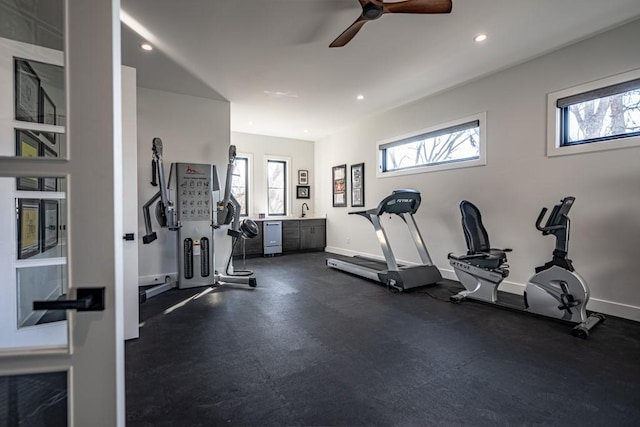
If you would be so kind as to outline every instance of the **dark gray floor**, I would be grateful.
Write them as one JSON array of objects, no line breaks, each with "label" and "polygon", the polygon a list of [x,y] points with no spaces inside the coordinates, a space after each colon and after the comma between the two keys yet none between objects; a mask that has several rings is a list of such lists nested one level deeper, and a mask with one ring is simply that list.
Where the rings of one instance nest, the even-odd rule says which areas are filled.
[{"label": "dark gray floor", "polygon": [[[568,325],[471,302],[456,305],[431,297],[422,289],[400,294],[389,293],[384,286],[325,267],[323,252],[247,260],[247,266],[256,271],[259,285],[255,290],[219,288],[197,297],[204,289],[172,291],[151,299],[141,306],[141,337],[126,344],[127,426],[301,425],[400,426],[409,425],[485,425],[640,426],[640,324],[610,317],[595,329],[587,341],[570,336]],[[451,292],[445,285],[427,290],[444,301]]]}]

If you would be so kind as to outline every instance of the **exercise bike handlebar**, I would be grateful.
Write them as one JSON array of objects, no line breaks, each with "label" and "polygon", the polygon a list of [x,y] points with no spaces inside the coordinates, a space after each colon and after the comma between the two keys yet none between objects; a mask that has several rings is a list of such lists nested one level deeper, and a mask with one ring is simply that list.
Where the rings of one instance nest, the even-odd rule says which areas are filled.
[{"label": "exercise bike handlebar", "polygon": [[559,204],[554,206],[544,227],[541,225],[543,218],[547,211],[547,207],[543,207],[536,221],[536,229],[546,234],[556,230],[566,229],[569,220],[568,213],[576,198],[572,196],[568,196],[561,200]]},{"label": "exercise bike handlebar", "polygon": [[542,220],[547,211],[547,207],[541,209],[541,211],[537,219],[536,224],[536,229],[537,229],[542,232],[547,232],[561,229],[566,228],[566,225],[549,225],[541,226]]}]

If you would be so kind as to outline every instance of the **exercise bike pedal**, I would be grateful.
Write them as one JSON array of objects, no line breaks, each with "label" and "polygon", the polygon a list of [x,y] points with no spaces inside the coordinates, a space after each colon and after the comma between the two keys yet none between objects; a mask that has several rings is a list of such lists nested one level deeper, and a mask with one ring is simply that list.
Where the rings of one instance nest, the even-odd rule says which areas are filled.
[{"label": "exercise bike pedal", "polygon": [[[556,307],[560,310],[566,310],[570,312],[571,312],[571,308],[576,306],[583,302],[579,299],[575,299],[572,294],[565,293],[560,296],[561,302],[561,304]],[[566,289],[566,285],[564,285],[562,289]]]}]

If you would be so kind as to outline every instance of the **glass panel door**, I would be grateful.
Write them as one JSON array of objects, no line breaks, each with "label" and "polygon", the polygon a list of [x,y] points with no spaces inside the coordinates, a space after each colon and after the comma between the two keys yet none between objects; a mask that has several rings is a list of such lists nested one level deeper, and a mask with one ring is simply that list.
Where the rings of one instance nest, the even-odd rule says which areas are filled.
[{"label": "glass panel door", "polygon": [[50,373],[15,375],[0,377],[0,426],[63,426],[68,424],[68,415],[67,408],[68,404],[67,381],[66,372],[48,372]]},{"label": "glass panel door", "polygon": [[[0,407],[0,425],[93,425],[97,419],[105,425],[124,425],[123,339],[116,311],[116,297],[122,289],[122,237],[119,164],[121,144],[119,0],[0,0],[0,223],[3,229],[0,235]],[[85,307],[94,308],[99,298],[102,306],[93,311],[82,311]],[[84,293],[97,291],[96,297],[83,297]]]},{"label": "glass panel door", "polygon": [[[33,301],[44,300],[54,301],[66,299],[68,295],[67,252],[67,219],[66,178],[39,177],[0,177],[0,224],[4,224],[5,232],[0,235],[0,274],[3,278],[0,287],[3,296],[0,300],[0,351],[17,351],[36,348],[66,351],[68,345],[66,311],[33,310]],[[51,190],[44,191],[48,184]],[[28,184],[29,190],[22,189]]]}]

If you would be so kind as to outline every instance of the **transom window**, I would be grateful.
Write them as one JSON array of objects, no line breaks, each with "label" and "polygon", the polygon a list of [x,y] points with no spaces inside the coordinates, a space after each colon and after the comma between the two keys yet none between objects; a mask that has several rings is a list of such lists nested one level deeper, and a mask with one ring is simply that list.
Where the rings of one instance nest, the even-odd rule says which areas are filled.
[{"label": "transom window", "polygon": [[561,110],[561,126],[560,145],[562,146],[595,142],[640,135],[640,78],[630,81],[558,99],[556,102],[557,108]]},{"label": "transom window", "polygon": [[548,121],[547,154],[551,156],[629,147],[640,146],[640,70],[630,72],[549,94],[548,99]]},{"label": "transom window", "polygon": [[378,176],[415,173],[485,164],[483,128],[484,114],[445,124],[413,134],[378,143],[379,163]]}]

